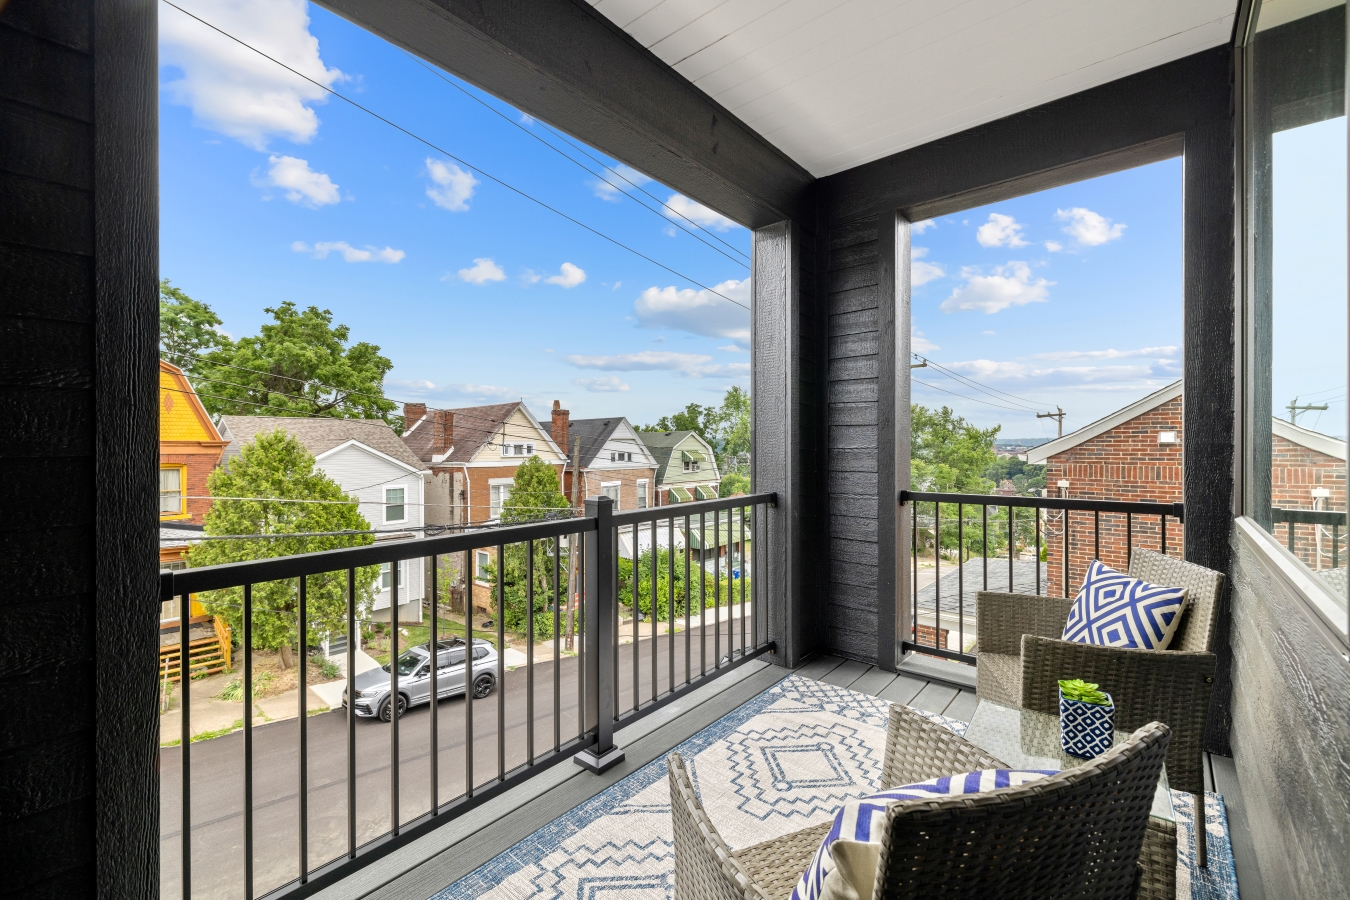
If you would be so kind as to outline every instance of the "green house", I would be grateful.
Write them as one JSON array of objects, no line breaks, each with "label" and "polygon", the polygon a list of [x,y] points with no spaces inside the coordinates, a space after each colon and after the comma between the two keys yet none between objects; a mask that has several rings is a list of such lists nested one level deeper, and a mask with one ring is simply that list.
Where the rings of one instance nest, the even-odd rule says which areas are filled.
[{"label": "green house", "polygon": [[700,500],[715,499],[718,495],[720,477],[712,447],[694,431],[668,431],[664,432],[644,432],[639,436],[657,461],[657,505],[663,505]]}]

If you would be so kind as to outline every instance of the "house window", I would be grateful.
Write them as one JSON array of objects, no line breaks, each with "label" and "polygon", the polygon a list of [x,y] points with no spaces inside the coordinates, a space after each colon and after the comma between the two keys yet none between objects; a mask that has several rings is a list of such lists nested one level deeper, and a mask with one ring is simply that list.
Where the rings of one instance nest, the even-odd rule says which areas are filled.
[{"label": "house window", "polygon": [[648,507],[648,480],[639,480],[636,482],[637,494],[637,508],[644,509]]},{"label": "house window", "polygon": [[406,521],[405,487],[385,488],[385,510],[384,519],[386,523]]},{"label": "house window", "polygon": [[510,496],[513,485],[513,480],[505,479],[490,483],[490,517],[496,519],[500,517],[503,505]]},{"label": "house window", "polygon": [[[380,566],[379,586],[382,593],[392,590],[393,579],[392,574],[392,567],[390,563],[385,563]],[[401,600],[406,603],[406,593],[409,589],[407,560],[399,562],[399,570],[398,575]]]},{"label": "house window", "polygon": [[698,472],[700,469],[700,463],[696,460],[685,460],[683,464],[683,470],[686,472]]},{"label": "house window", "polygon": [[501,455],[504,457],[522,457],[534,455],[535,447],[534,443],[503,443],[501,447]]},{"label": "house window", "polygon": [[621,486],[619,482],[611,482],[609,483],[602,483],[602,494],[612,499],[614,504],[613,508],[616,510],[620,509],[620,488]]},{"label": "house window", "polygon": [[184,467],[178,466],[160,467],[160,517],[177,516],[185,513],[185,500],[183,488],[184,482]]},{"label": "house window", "polygon": [[633,456],[632,452],[623,451],[625,452],[611,452],[610,457],[610,462],[632,462]]},{"label": "house window", "polygon": [[492,562],[490,553],[485,550],[477,550],[475,553],[475,579],[480,582],[486,582],[491,578],[488,569]]}]

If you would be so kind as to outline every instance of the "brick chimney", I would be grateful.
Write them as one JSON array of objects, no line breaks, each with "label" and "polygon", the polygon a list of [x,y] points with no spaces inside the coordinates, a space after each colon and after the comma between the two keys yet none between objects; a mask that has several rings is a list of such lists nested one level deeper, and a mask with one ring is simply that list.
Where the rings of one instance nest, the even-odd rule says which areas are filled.
[{"label": "brick chimney", "polygon": [[436,409],[432,411],[432,440],[431,451],[434,456],[443,456],[453,445],[454,434],[453,425],[453,411]]},{"label": "brick chimney", "polygon": [[551,428],[551,435],[555,443],[562,449],[565,454],[569,453],[569,429],[570,411],[560,407],[560,400],[553,401]]},{"label": "brick chimney", "polygon": [[404,433],[406,434],[419,421],[426,415],[427,409],[425,403],[404,403]]}]

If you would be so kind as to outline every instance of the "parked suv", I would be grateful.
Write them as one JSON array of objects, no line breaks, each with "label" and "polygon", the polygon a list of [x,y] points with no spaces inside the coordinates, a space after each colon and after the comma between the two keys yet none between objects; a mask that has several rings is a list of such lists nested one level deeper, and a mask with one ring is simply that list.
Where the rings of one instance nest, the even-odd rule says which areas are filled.
[{"label": "parked suv", "polygon": [[[428,644],[408,648],[398,659],[398,685],[397,714],[401,716],[410,706],[429,702],[431,691],[430,652]],[[357,693],[354,709],[359,717],[377,717],[386,722],[391,721],[393,706],[390,702],[390,667],[386,665],[355,675],[355,686]],[[465,645],[462,637],[439,641],[437,684],[439,697],[444,698],[465,693]],[[473,697],[480,700],[490,694],[496,684],[498,653],[489,640],[473,639]],[[349,702],[344,689],[343,704]]]}]

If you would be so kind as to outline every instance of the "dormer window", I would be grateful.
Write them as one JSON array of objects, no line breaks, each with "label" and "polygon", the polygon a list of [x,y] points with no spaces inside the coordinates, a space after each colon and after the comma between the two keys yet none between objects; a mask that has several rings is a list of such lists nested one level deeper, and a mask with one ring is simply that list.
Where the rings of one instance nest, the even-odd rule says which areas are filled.
[{"label": "dormer window", "polygon": [[535,445],[532,443],[504,443],[501,447],[503,457],[515,456],[516,457],[533,456],[535,452]]},{"label": "dormer window", "polygon": [[696,460],[685,460],[683,464],[683,470],[686,472],[696,472],[700,471],[700,462]]},{"label": "dormer window", "polygon": [[633,462],[633,456],[632,452],[611,452],[610,457],[610,462]]}]

